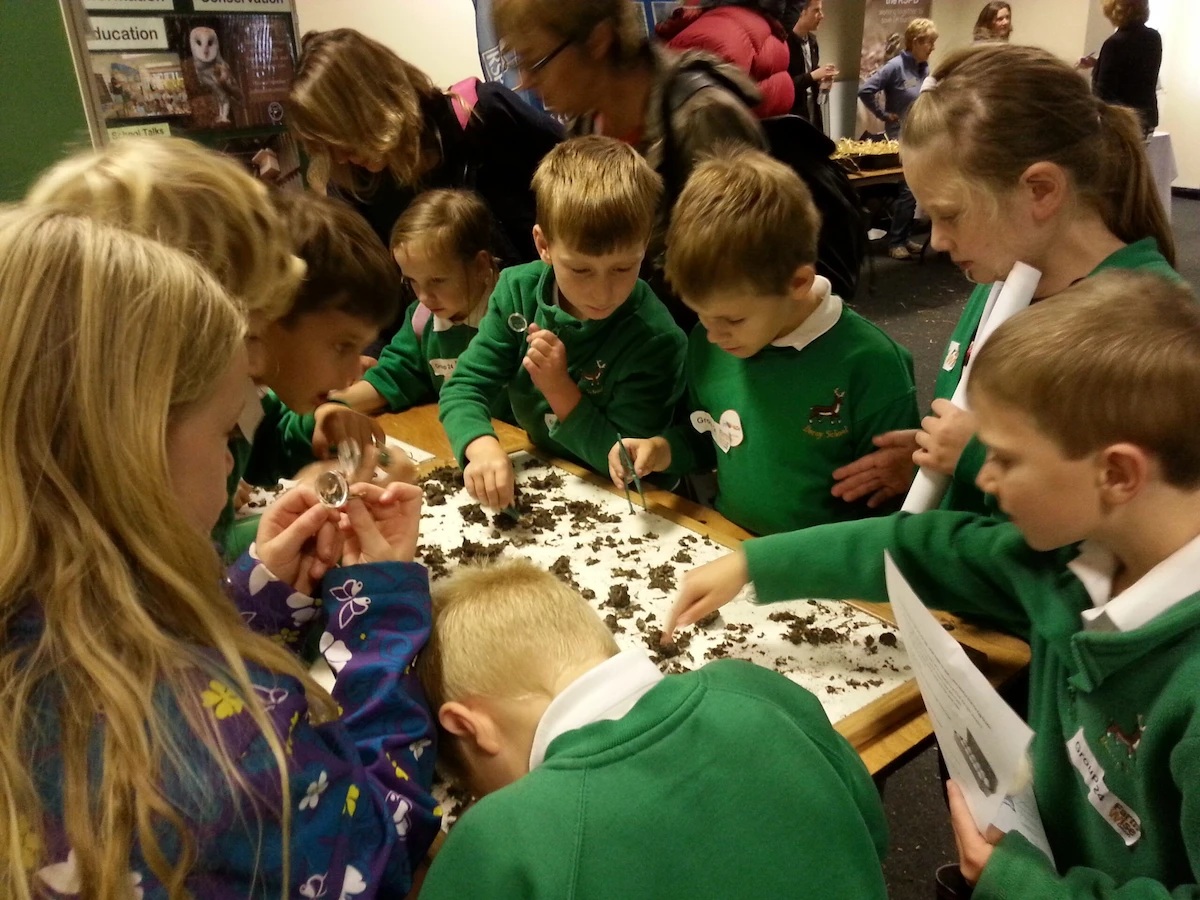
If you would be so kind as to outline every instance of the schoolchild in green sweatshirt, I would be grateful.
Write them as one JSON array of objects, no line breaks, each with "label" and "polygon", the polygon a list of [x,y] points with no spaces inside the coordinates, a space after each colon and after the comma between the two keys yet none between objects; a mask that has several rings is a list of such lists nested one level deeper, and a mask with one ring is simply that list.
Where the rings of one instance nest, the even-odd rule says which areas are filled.
[{"label": "schoolchild in green sweatshirt", "polygon": [[[688,419],[658,437],[624,441],[631,461],[639,477],[658,470],[678,475],[717,468],[716,510],[753,533],[768,534],[880,513],[863,502],[850,504],[832,496],[833,472],[873,449],[872,438],[883,431],[916,427],[919,420],[911,354],[849,308],[814,271],[821,220],[808,189],[794,171],[757,150],[742,150],[696,167],[674,208],[667,244],[666,273],[676,291],[701,320],[690,336],[686,370]],[[629,478],[618,444],[609,453],[609,473],[619,487]]]},{"label": "schoolchild in green sweatshirt", "polygon": [[[495,222],[480,196],[468,190],[438,189],[420,194],[397,221],[391,235],[391,251],[415,300],[406,310],[402,327],[382,350],[377,364],[366,371],[361,381],[331,396],[364,413],[396,412],[437,399],[443,385],[456,368],[458,358],[474,338],[499,275],[499,262],[492,252],[495,241]],[[506,396],[500,395],[492,409],[492,417],[512,420]]]},{"label": "schoolchild in green sweatshirt", "polygon": [[908,491],[916,463],[952,478],[940,508],[979,512],[992,510],[974,481],[985,459],[972,414],[951,402],[973,348],[992,284],[1006,279],[1017,261],[1041,271],[1034,302],[1056,295],[1078,281],[1110,269],[1143,270],[1174,278],[1175,240],[1153,180],[1140,127],[1133,112],[1098,100],[1072,67],[1043,49],[989,42],[953,53],[939,64],[929,85],[909,110],[903,133],[905,177],[932,222],[931,249],[948,254],[976,286],[945,350],[931,411],[920,428],[879,433],[874,451],[837,472],[836,495],[852,502],[864,497],[873,505]]},{"label": "schoolchild in green sweatshirt", "polygon": [[577,593],[525,560],[487,568],[461,569],[434,591],[432,636],[418,663],[418,674],[439,722],[438,763],[480,798],[453,827],[422,888],[423,900],[587,897],[593,900],[692,900],[745,897],[839,900],[883,900],[886,894],[881,868],[888,835],[878,793],[856,751],[833,729],[815,696],[774,671],[741,661],[716,661],[688,674],[664,676],[644,650],[620,652],[606,626]]},{"label": "schoolchild in green sweatshirt", "polygon": [[542,260],[503,271],[477,335],[461,356],[439,399],[440,416],[471,495],[492,508],[508,507],[513,501],[513,468],[491,427],[489,411],[498,396],[506,392],[516,421],[536,445],[601,472],[608,471],[608,452],[619,435],[648,436],[664,429],[682,392],[686,339],[660,300],[638,277],[662,189],[661,180],[632,147],[612,139],[592,135],[562,143],[545,156],[534,177],[538,220],[533,237]]},{"label": "schoolchild in green sweatshirt", "polygon": [[1014,832],[992,845],[977,831],[957,789],[951,791],[951,809],[965,877],[976,884],[974,900],[1037,897],[1151,900],[1200,897],[1200,403],[1200,311],[1187,288],[1156,275],[1115,272],[1094,276],[1015,317],[995,332],[975,364],[969,395],[988,454],[977,481],[1012,521],[948,510],[839,524],[749,541],[741,551],[687,574],[668,630],[718,608],[751,579],[761,602],[813,596],[887,600],[882,558],[888,550],[919,595],[932,606],[985,619],[1030,641],[1031,655],[1029,723],[1036,733],[1031,749],[1034,790],[1055,862]]},{"label": "schoolchild in green sweatshirt", "polygon": [[306,270],[288,313],[267,323],[252,343],[261,359],[257,404],[250,398],[231,448],[236,463],[230,477],[231,499],[214,533],[229,559],[241,554],[253,539],[256,519],[239,526],[234,520],[235,492],[242,478],[251,485],[271,486],[326,457],[341,439],[353,439],[363,448],[386,440],[379,424],[330,396],[333,391],[350,386],[360,373],[360,354],[384,325],[397,317],[402,283],[388,252],[363,218],[342,202],[308,193],[279,191],[273,195],[274,204],[285,224],[294,254],[303,261]]}]

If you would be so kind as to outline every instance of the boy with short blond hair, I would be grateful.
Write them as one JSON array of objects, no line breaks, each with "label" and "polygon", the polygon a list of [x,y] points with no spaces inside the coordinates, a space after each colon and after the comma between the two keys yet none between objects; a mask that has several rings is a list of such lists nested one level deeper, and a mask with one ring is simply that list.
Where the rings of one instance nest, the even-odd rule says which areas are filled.
[{"label": "boy with short blond hair", "polygon": [[496,900],[537,896],[665,900],[745,896],[869,900],[886,897],[880,862],[886,850],[886,827],[878,794],[857,753],[832,728],[817,699],[786,677],[744,661],[722,660],[687,674],[664,677],[644,650],[620,652],[602,621],[577,593],[526,561],[461,570],[434,590],[432,636],[420,658],[417,671],[441,726],[440,757],[482,798],[455,824],[421,891],[425,900],[485,895]]},{"label": "boy with short blond hair", "polygon": [[979,833],[958,793],[950,793],[964,876],[975,885],[974,900],[1014,897],[1191,897],[1200,887],[1200,455],[1200,311],[1187,288],[1156,275],[1117,271],[1096,275],[1002,324],[975,358],[969,394],[989,456],[977,479],[1012,521],[942,511],[831,526],[750,541],[739,552],[688,574],[672,618],[685,625],[728,601],[751,579],[762,602],[809,596],[887,600],[883,561],[886,549],[921,598],[943,610],[986,618],[1031,641],[1029,724],[1037,733],[1031,748],[1033,784],[1054,862],[1014,832],[992,846]]},{"label": "boy with short blond hair", "polygon": [[[659,437],[625,442],[638,476],[657,470],[679,475],[717,467],[716,510],[751,532],[766,534],[873,514],[865,502],[851,505],[831,495],[834,471],[873,449],[872,438],[886,431],[919,425],[911,355],[876,327],[847,308],[815,270],[820,218],[809,191],[794,171],[760,151],[743,150],[699,164],[678,200],[668,236],[666,274],[682,299],[701,319],[690,336],[686,370],[690,418]],[[610,451],[610,474],[619,486],[628,476],[617,446]]]},{"label": "boy with short blond hair", "polygon": [[487,411],[496,395],[507,389],[516,421],[539,447],[603,472],[617,434],[652,435],[666,426],[683,387],[682,370],[687,341],[653,291],[638,278],[662,190],[661,180],[631,147],[613,139],[591,136],[562,143],[545,156],[534,178],[538,216],[533,237],[542,260],[503,271],[478,332],[439,395],[440,416],[472,497],[497,509],[513,504],[513,466],[495,436]]}]

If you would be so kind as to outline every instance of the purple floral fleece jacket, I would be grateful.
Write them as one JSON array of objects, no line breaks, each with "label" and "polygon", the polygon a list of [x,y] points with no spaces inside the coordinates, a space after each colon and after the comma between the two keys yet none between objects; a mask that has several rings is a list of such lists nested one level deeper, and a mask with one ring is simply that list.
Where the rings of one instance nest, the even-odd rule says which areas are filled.
[{"label": "purple floral fleece jacket", "polygon": [[[187,884],[192,896],[206,900],[301,898],[353,900],[404,896],[411,888],[413,872],[438,832],[441,813],[432,796],[434,725],[411,665],[430,634],[431,619],[428,577],[424,567],[406,562],[334,568],[325,578],[320,599],[294,593],[253,557],[254,547],[229,569],[230,591],[251,628],[286,643],[325,612],[329,620],[319,646],[337,678],[332,694],[342,713],[339,720],[320,725],[310,723],[307,697],[298,681],[251,665],[253,684],[286,749],[291,793],[291,885],[283,893],[279,774],[271,751],[218,666],[198,679],[196,688],[249,789],[233,794],[202,745],[187,733],[181,735],[188,763],[163,774],[169,796],[197,839],[198,857]],[[46,727],[33,763],[47,814],[43,825],[46,847],[30,831],[25,842],[28,864],[50,897],[70,898],[80,892],[79,876],[61,824],[61,760],[58,755],[51,689],[46,692]],[[129,896],[112,900],[159,900],[167,895],[136,847],[130,862]],[[30,615],[7,640],[36,638],[39,617]],[[173,697],[163,689],[158,699],[183,722]],[[169,852],[176,844],[167,828],[160,839]]]}]

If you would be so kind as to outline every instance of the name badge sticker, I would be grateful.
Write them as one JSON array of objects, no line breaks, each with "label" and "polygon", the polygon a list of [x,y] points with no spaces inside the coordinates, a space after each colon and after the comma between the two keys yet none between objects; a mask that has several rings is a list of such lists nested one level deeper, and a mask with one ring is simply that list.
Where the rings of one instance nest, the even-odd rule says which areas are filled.
[{"label": "name badge sticker", "polygon": [[1105,780],[1105,772],[1087,742],[1082,726],[1073,737],[1068,740],[1067,747],[1069,758],[1082,777],[1087,788],[1089,802],[1121,837],[1126,846],[1133,846],[1142,836],[1140,818],[1130,807],[1108,789]]},{"label": "name badge sticker", "polygon": [[429,363],[432,373],[443,378],[448,378],[452,375],[456,368],[458,359],[431,359]]},{"label": "name badge sticker", "polygon": [[740,445],[744,439],[744,433],[739,415],[736,410],[728,410],[721,414],[719,421],[715,421],[709,413],[702,411],[693,412],[690,418],[693,426],[699,433],[711,433],[716,444],[723,452],[728,453],[732,447]]}]

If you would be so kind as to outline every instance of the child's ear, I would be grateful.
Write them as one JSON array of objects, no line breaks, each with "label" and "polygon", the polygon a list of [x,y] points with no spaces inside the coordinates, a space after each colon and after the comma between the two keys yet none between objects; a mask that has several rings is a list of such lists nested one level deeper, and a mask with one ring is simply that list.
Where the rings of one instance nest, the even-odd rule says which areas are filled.
[{"label": "child's ear", "polygon": [[793,274],[788,286],[788,295],[794,300],[800,301],[806,299],[811,293],[815,284],[816,274],[815,267],[809,263],[797,268]]},{"label": "child's ear", "polygon": [[1118,443],[1105,448],[1098,455],[1100,488],[1106,500],[1113,505],[1121,505],[1130,501],[1143,491],[1154,475],[1157,463],[1142,447],[1129,443]]},{"label": "child's ear", "polygon": [[482,280],[487,280],[493,273],[495,265],[493,258],[489,252],[485,250],[480,250],[475,256],[473,262],[476,276]]},{"label": "child's ear", "polygon": [[500,752],[499,730],[495,722],[487,712],[464,703],[451,701],[443,704],[438,713],[438,721],[444,729],[469,747],[477,748],[482,753],[494,756]]},{"label": "child's ear", "polygon": [[545,264],[552,264],[552,260],[548,241],[540,225],[535,225],[533,229],[534,242],[540,258]]},{"label": "child's ear", "polygon": [[1042,161],[1030,165],[1020,177],[1020,187],[1029,200],[1035,221],[1044,222],[1049,219],[1061,209],[1067,198],[1069,179],[1064,169],[1055,163]]},{"label": "child's ear", "polygon": [[615,39],[615,32],[613,26],[607,22],[602,22],[593,29],[586,42],[586,52],[591,61],[599,65],[608,64]]}]

